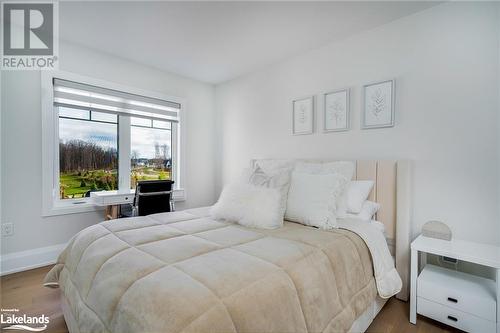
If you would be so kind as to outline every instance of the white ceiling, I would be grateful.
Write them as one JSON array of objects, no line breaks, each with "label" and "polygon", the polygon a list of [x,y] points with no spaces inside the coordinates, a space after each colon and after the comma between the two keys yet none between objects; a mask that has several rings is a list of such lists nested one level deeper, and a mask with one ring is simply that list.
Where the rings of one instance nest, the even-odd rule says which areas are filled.
[{"label": "white ceiling", "polygon": [[265,66],[323,45],[375,27],[435,5],[435,2],[267,2],[206,2],[60,2],[60,37],[64,40],[191,78],[212,83],[219,83],[253,71]]}]

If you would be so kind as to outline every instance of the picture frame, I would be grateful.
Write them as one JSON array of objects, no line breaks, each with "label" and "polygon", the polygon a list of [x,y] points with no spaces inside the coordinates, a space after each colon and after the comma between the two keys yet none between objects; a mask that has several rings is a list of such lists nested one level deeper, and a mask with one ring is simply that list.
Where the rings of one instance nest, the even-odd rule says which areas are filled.
[{"label": "picture frame", "polygon": [[364,85],[363,88],[363,109],[361,123],[361,128],[366,129],[392,127],[395,125],[395,82],[394,78],[389,80],[381,81]]},{"label": "picture frame", "polygon": [[323,97],[324,104],[323,109],[323,132],[335,132],[348,131],[350,128],[350,89],[348,88],[325,93]]},{"label": "picture frame", "polygon": [[314,96],[310,96],[306,97],[293,100],[292,105],[292,135],[302,135],[311,134],[314,132],[314,128],[315,116],[314,117],[315,105]]}]

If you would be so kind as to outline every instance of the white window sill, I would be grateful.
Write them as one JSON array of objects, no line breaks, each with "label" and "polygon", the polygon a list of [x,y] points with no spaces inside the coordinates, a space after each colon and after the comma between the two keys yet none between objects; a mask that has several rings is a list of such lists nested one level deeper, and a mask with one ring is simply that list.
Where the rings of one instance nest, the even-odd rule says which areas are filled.
[{"label": "white window sill", "polygon": [[[53,203],[52,207],[43,210],[42,215],[43,217],[52,216],[83,213],[101,211],[105,208],[94,204],[90,198],[86,198],[81,200],[76,200],[58,201]],[[185,189],[175,189],[173,195],[174,202],[182,202],[186,200]]]}]

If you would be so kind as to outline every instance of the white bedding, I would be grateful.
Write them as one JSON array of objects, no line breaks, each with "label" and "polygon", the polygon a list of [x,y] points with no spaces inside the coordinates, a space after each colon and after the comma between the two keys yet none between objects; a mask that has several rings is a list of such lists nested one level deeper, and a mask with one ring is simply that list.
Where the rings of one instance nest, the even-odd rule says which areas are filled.
[{"label": "white bedding", "polygon": [[398,293],[402,287],[402,281],[394,265],[384,234],[374,225],[358,219],[348,218],[343,219],[338,219],[339,228],[345,229],[354,232],[364,240],[371,254],[374,270],[375,279],[379,296],[383,298],[388,298]]},{"label": "white bedding", "polygon": [[375,220],[371,220],[370,223],[380,231],[381,231],[384,236],[386,236],[386,230],[385,225],[381,222]]}]

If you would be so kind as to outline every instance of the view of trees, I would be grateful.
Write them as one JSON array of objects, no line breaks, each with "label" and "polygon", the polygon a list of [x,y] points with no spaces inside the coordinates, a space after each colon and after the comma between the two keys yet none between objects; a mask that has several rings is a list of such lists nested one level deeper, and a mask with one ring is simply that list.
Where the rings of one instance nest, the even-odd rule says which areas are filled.
[{"label": "view of trees", "polygon": [[118,185],[117,179],[118,155],[116,148],[104,148],[93,142],[89,142],[80,140],[71,140],[66,142],[61,141],[59,145],[60,163],[60,196],[62,199],[84,197],[89,191],[102,190],[112,190],[117,189]]},{"label": "view of trees", "polygon": [[[65,141],[61,141],[59,145],[60,163],[60,199],[80,198],[89,195],[90,192],[104,190],[116,190],[118,187],[118,154],[116,149],[99,145],[91,141],[73,140]],[[138,181],[144,180],[171,179],[171,169],[170,148],[167,144],[160,145],[154,142],[155,154],[154,158],[141,158],[139,151],[132,151],[131,156],[131,185],[133,189]]]},{"label": "view of trees", "polygon": [[59,143],[60,172],[69,172],[100,169],[109,170],[117,169],[118,165],[118,155],[116,149],[112,148],[106,149],[92,142],[88,142],[80,140],[72,140],[65,143],[61,142]]}]

